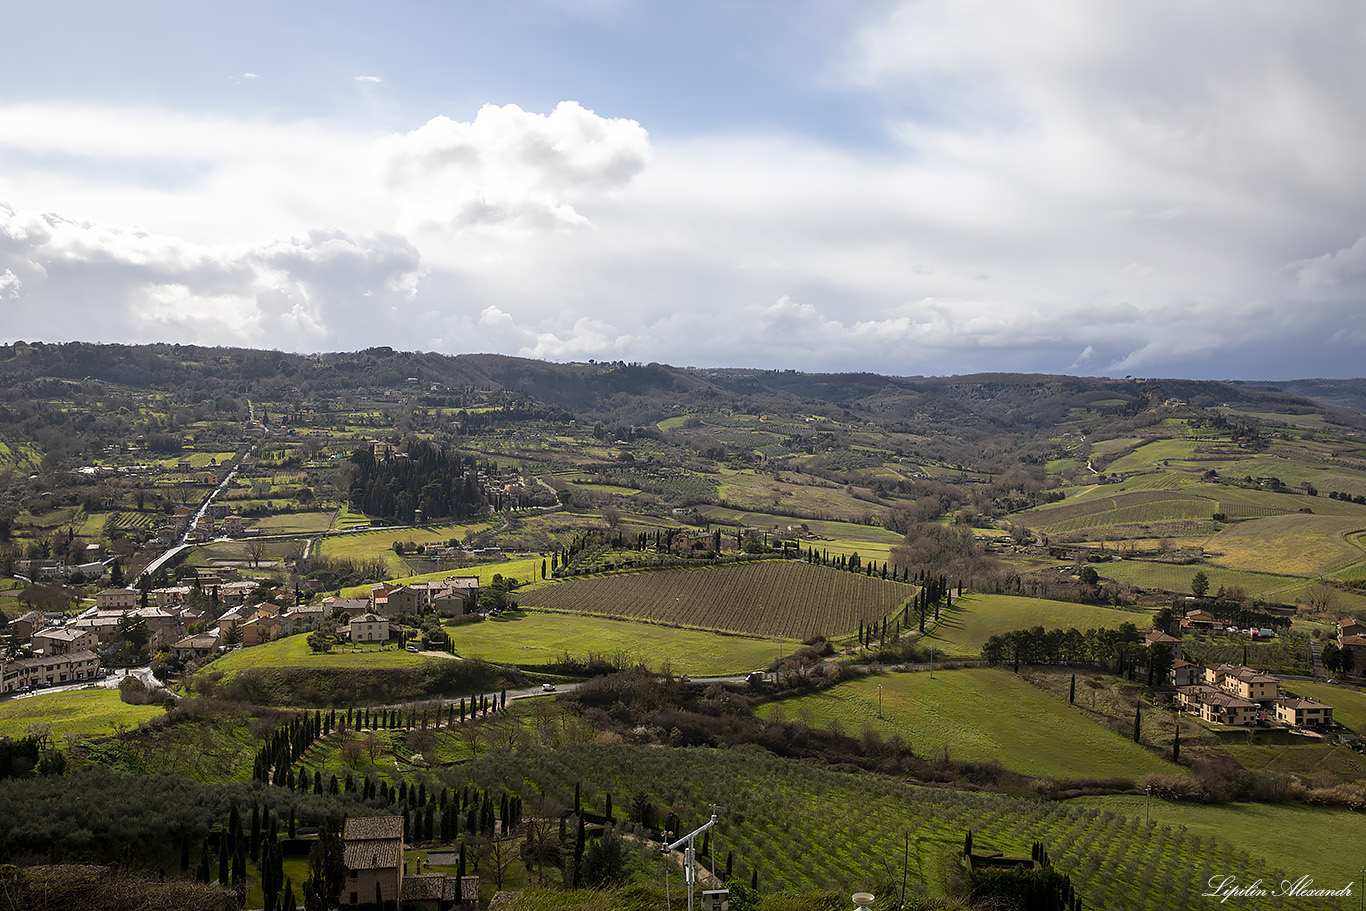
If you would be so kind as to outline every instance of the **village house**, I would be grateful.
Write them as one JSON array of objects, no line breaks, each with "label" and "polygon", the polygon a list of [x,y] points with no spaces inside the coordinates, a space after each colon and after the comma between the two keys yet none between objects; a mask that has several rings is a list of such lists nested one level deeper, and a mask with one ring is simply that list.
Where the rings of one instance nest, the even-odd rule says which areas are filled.
[{"label": "village house", "polygon": [[1221,627],[1212,613],[1204,609],[1197,608],[1187,611],[1185,617],[1181,623],[1183,629],[1211,631]]},{"label": "village house", "polygon": [[206,657],[217,650],[219,642],[218,630],[215,628],[198,634],[186,636],[178,640],[171,646],[173,654],[180,660],[185,661]]},{"label": "village house", "polygon": [[1204,684],[1176,687],[1176,703],[1184,710],[1197,714],[1207,722],[1234,725],[1246,725],[1254,723],[1259,707],[1256,703]]},{"label": "village house", "polygon": [[101,611],[97,609],[91,609],[70,622],[66,626],[91,632],[96,638],[96,642],[102,642],[108,639],[116,629],[121,619],[125,616],[125,612],[121,610],[109,611]]},{"label": "village house", "polygon": [[366,613],[351,620],[346,632],[352,642],[383,642],[388,640],[390,632],[388,619],[372,613]]},{"label": "village house", "polygon": [[1179,659],[1183,657],[1182,640],[1156,629],[1151,629],[1144,635],[1144,647],[1148,648],[1158,644],[1169,646],[1174,659]]},{"label": "village house", "polygon": [[1274,676],[1258,672],[1243,666],[1223,664],[1205,668],[1205,684],[1219,688],[1231,695],[1255,702],[1269,704],[1279,696],[1279,680]]},{"label": "village house", "polygon": [[404,842],[403,817],[347,817],[343,829],[343,860],[348,873],[344,890],[344,903],[352,905],[375,903],[377,894],[381,902],[397,902],[401,894],[404,866]]},{"label": "village house", "polygon": [[219,588],[219,595],[220,603],[227,607],[236,607],[246,603],[250,596],[258,588],[259,583],[252,581],[239,581],[235,582],[225,582]]},{"label": "village house", "polygon": [[350,619],[372,611],[373,597],[372,589],[372,600],[352,599],[345,599],[333,596],[326,597],[322,601],[322,605],[325,610],[325,617],[332,617],[337,609],[343,610]]},{"label": "village house", "polygon": [[442,616],[459,616],[476,611],[479,592],[479,580],[475,577],[452,577],[447,579],[393,586],[383,585],[373,586],[371,592],[370,611],[388,616],[423,613],[427,611],[434,611]]},{"label": "village house", "polygon": [[70,627],[44,629],[34,634],[31,640],[34,651],[39,652],[46,656],[64,655],[93,649],[98,643],[98,637],[90,630]]},{"label": "village house", "polygon": [[46,623],[44,614],[37,610],[29,610],[10,622],[8,630],[15,641],[26,642],[30,640],[33,634],[42,629]]},{"label": "village house", "polygon": [[1332,722],[1332,707],[1312,699],[1296,697],[1282,697],[1277,699],[1275,706],[1275,714],[1277,721],[1298,727],[1320,727]]},{"label": "village house", "polygon": [[1203,677],[1203,669],[1198,665],[1183,659],[1177,659],[1173,663],[1169,672],[1168,679],[1169,685],[1174,687],[1191,686],[1197,684]]},{"label": "village house", "polygon": [[100,667],[98,657],[91,651],[79,651],[71,653],[53,656],[42,656],[3,662],[3,667],[0,671],[0,693],[11,693],[35,687],[57,685],[86,680],[92,680],[99,676]]},{"label": "village house", "polygon": [[285,634],[284,622],[279,615],[258,615],[247,620],[241,624],[242,642],[243,647],[250,647],[263,644],[279,638]]},{"label": "village house", "polygon": [[95,596],[96,606],[98,610],[130,610],[137,606],[139,594],[134,588],[109,588],[96,592]]},{"label": "village house", "polygon": [[169,607],[182,604],[192,591],[192,587],[182,585],[153,589],[149,594],[149,601],[159,607]]},{"label": "village house", "polygon": [[[255,624],[249,632],[247,626],[252,621],[264,618],[275,618],[282,612],[280,607],[268,602],[264,602],[257,604],[240,606],[225,612],[218,618],[217,625],[221,642],[227,642],[235,627],[241,631],[241,640],[243,645],[255,645],[270,640],[270,632],[274,629],[274,636],[278,637],[280,626],[278,619],[274,624]],[[246,638],[250,633],[252,640],[249,644]]]}]

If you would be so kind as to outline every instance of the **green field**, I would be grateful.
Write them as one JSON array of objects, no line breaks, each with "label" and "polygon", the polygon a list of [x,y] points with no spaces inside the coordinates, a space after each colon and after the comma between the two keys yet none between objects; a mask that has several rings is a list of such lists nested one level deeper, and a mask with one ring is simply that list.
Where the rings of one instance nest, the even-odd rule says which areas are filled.
[{"label": "green field", "polygon": [[494,521],[486,519],[467,523],[453,523],[434,526],[385,528],[325,537],[319,544],[319,555],[336,558],[347,558],[359,561],[378,558],[384,559],[394,572],[403,572],[403,561],[393,553],[392,546],[394,541],[428,544],[444,543],[452,538],[464,539],[491,526]]},{"label": "green field", "polygon": [[[498,663],[534,665],[550,664],[566,654],[581,658],[590,655],[623,656],[654,668],[670,667],[674,673],[703,676],[741,673],[765,667],[777,658],[784,645],[780,641],[669,627],[660,625],[562,613],[512,611],[493,619],[447,628],[459,655],[476,656]],[[789,640],[785,646],[790,652],[795,644]]]},{"label": "green field", "polygon": [[1366,527],[1366,523],[1355,517],[1291,514],[1238,523],[1223,530],[1206,543],[1207,555],[1211,562],[1229,569],[1298,576],[1314,576],[1341,571],[1363,560],[1363,551],[1356,545],[1354,535]]},{"label": "green field", "polygon": [[1290,576],[1224,569],[1207,565],[1184,565],[1151,561],[1123,560],[1096,566],[1101,577],[1144,587],[1182,594],[1189,594],[1191,581],[1197,572],[1205,573],[1211,595],[1222,587],[1243,589],[1249,596],[1276,600],[1283,596],[1296,592],[1308,584],[1304,579]]},{"label": "green field", "polygon": [[786,700],[763,707],[764,716],[803,720],[816,728],[837,725],[852,736],[869,727],[885,738],[899,734],[917,754],[929,756],[947,755],[955,760],[996,761],[1014,771],[1063,779],[1141,778],[1144,773],[1178,771],[1174,767],[1127,737],[1102,727],[1089,714],[1003,670],[980,668],[899,674],[871,676],[848,682],[814,695]]},{"label": "green field", "polygon": [[[505,562],[484,564],[457,569],[446,570],[388,580],[389,584],[406,584],[416,582],[440,580],[452,577],[478,577],[482,586],[489,586],[496,574],[506,579],[514,579],[523,584],[539,579],[542,559],[537,557],[511,559]],[[368,599],[371,588],[369,583],[342,589],[339,597]]]},{"label": "green field", "polygon": [[399,667],[417,665],[425,661],[442,659],[410,653],[396,643],[382,646],[360,645],[337,645],[327,654],[314,654],[307,645],[307,635],[299,634],[248,648],[240,648],[206,665],[201,673],[223,673],[226,678],[249,668],[274,667],[347,668],[355,667],[370,668]]},{"label": "green field", "polygon": [[957,599],[951,608],[942,611],[939,623],[917,642],[922,645],[934,648],[937,655],[948,657],[977,657],[988,638],[1004,632],[1038,626],[1063,629],[1074,627],[1081,631],[1097,627],[1112,628],[1129,621],[1144,631],[1150,625],[1147,612],[1133,612],[1067,602],[1013,596],[969,594]]},{"label": "green field", "polygon": [[25,736],[31,724],[49,724],[56,738],[67,739],[108,736],[147,720],[165,715],[162,705],[133,706],[121,702],[118,690],[98,687],[30,696],[20,699],[10,699],[0,704],[0,736],[17,737]]}]

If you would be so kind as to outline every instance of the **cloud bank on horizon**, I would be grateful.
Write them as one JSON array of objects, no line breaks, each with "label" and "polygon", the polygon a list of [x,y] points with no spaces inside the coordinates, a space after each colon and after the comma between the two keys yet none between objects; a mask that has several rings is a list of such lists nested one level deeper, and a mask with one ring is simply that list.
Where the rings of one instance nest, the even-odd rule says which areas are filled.
[{"label": "cloud bank on horizon", "polygon": [[382,14],[356,4],[256,4],[211,11],[151,6],[117,12],[89,3],[90,35],[81,37],[40,4],[17,14],[27,34],[44,36],[0,64],[0,338],[235,345],[310,352],[371,347],[813,370],[865,370],[904,375],[1006,371],[1253,378],[1361,375],[1366,336],[1366,190],[1354,153],[1366,146],[1366,22],[1353,2],[1096,3],[1056,0],[1003,6],[970,0],[879,2],[836,13],[814,0],[672,5],[643,0],[506,4],[401,3]]}]

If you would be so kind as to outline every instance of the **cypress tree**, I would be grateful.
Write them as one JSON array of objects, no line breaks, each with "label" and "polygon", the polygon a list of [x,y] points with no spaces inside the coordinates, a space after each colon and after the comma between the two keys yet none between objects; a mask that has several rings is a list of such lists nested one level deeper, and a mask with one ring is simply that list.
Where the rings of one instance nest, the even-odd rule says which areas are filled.
[{"label": "cypress tree", "polygon": [[1173,745],[1173,750],[1172,759],[1173,763],[1179,762],[1180,750],[1180,734],[1179,721],[1176,727]]},{"label": "cypress tree", "polygon": [[1134,725],[1133,739],[1135,743],[1140,743],[1141,721],[1141,706],[1137,706],[1136,711]]},{"label": "cypress tree", "polygon": [[225,833],[220,833],[218,857],[218,882],[220,886],[227,886],[229,879],[229,870],[228,839]]},{"label": "cypress tree", "polygon": [[757,890],[758,884],[758,871],[757,865],[752,868],[750,887],[753,890]]},{"label": "cypress tree", "polygon": [[293,891],[292,879],[286,879],[284,893],[283,897],[279,906],[279,911],[297,911],[297,908]]},{"label": "cypress tree", "polygon": [[1071,676],[1069,695],[1069,704],[1075,704],[1076,684],[1076,676],[1074,672]]}]

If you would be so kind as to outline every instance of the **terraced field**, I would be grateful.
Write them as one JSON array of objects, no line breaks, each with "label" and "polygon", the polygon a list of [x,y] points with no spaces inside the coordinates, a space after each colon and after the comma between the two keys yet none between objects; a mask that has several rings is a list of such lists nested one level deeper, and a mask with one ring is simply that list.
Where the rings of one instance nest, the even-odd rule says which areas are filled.
[{"label": "terraced field", "polygon": [[911,586],[810,564],[768,560],[752,563],[714,567],[678,569],[570,579],[549,583],[518,593],[519,602],[530,607],[769,637],[801,640],[816,634],[835,636],[856,632],[861,622],[879,621],[899,610],[914,591]]}]

